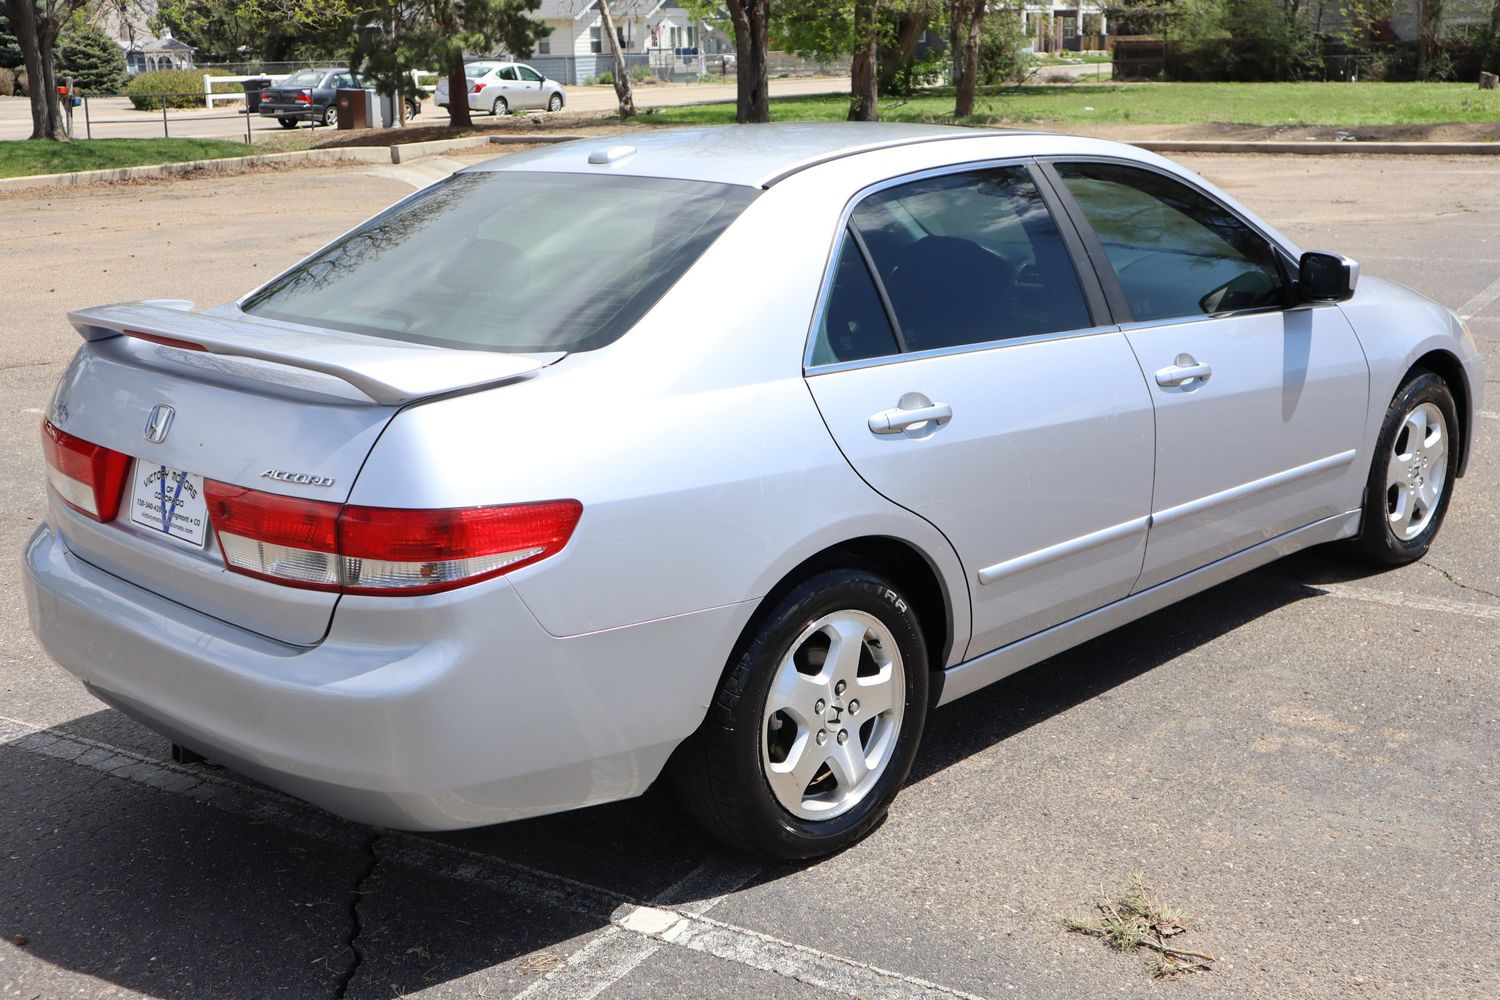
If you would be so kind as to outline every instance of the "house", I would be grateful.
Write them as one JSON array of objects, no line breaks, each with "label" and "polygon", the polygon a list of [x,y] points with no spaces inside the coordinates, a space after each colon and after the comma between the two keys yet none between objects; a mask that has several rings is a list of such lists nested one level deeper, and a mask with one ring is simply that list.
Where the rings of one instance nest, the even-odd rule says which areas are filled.
[{"label": "house", "polygon": [[[610,10],[620,47],[628,65],[646,65],[662,75],[696,75],[702,71],[702,54],[733,51],[733,39],[695,17],[673,0],[610,0]],[[612,53],[603,35],[603,26],[597,0],[542,0],[540,8],[531,15],[553,29],[527,57],[528,62],[545,75],[564,83],[575,84],[613,69]]]},{"label": "house", "polygon": [[1033,0],[1024,4],[1021,13],[1024,32],[1035,52],[1090,51],[1104,49],[1108,29],[1106,6],[1102,0],[1090,3],[1085,0]]},{"label": "house", "polygon": [[154,0],[137,0],[132,4],[101,4],[94,20],[97,26],[119,46],[126,60],[127,70],[130,74],[165,69],[194,69],[194,48],[172,37],[171,32],[164,28],[159,36],[150,31],[149,24],[157,18],[157,6]]}]

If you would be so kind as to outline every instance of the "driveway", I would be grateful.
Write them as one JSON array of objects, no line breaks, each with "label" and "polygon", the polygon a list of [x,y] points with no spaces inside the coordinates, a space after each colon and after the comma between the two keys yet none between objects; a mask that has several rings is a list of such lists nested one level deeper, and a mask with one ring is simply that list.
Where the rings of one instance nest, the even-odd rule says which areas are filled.
[{"label": "driveway", "polygon": [[[1184,157],[1309,248],[1338,249],[1467,313],[1493,373],[1476,455],[1428,560],[1374,575],[1319,551],[1282,561],[1048,661],[936,712],[911,780],[882,829],[846,853],[811,866],[762,865],[722,852],[693,829],[665,795],[458,835],[407,835],[346,823],[226,772],[171,764],[166,742],[94,701],[37,649],[17,586],[0,595],[0,997],[674,997],[1067,998],[1112,996],[1482,998],[1500,986],[1500,547],[1500,195],[1489,164],[1457,158]],[[0,196],[8,239],[0,333],[0,484],[11,514],[0,521],[0,545],[13,560],[44,511],[37,421],[76,339],[62,315],[69,308],[126,298],[187,297],[208,305],[229,299],[457,162],[430,160],[423,171],[349,166]],[[1152,982],[1140,957],[1115,955],[1060,925],[1136,872],[1194,918],[1185,946],[1219,956],[1215,971],[1173,985]]]}]

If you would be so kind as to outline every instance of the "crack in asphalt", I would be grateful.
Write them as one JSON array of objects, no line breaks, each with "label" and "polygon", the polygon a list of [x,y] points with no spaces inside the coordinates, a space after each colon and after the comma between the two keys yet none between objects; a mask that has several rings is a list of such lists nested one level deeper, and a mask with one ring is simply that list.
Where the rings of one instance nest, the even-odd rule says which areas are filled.
[{"label": "crack in asphalt", "polygon": [[354,977],[364,962],[364,954],[358,943],[363,930],[359,907],[365,893],[367,884],[380,861],[376,849],[381,832],[373,829],[362,847],[368,859],[355,880],[348,903],[349,933],[342,943],[349,953],[349,963],[335,984],[334,1000],[344,1000]]},{"label": "crack in asphalt", "polygon": [[1461,589],[1486,596],[1496,600],[1500,602],[1500,593],[1493,592],[1480,587],[1464,583],[1452,572],[1424,558],[1420,564],[1442,575],[1451,583]]}]

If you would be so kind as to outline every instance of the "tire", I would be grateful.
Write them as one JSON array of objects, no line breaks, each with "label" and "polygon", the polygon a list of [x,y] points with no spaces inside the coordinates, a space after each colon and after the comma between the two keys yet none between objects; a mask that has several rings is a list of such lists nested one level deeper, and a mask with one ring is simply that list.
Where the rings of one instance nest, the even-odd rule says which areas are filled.
[{"label": "tire", "polygon": [[492,115],[498,117],[508,114],[508,103],[504,96],[496,98],[492,106]]},{"label": "tire", "polygon": [[282,128],[293,129],[297,127],[299,123],[295,118],[279,117],[278,116],[277,121]]},{"label": "tire", "polygon": [[335,106],[331,104],[323,110],[321,118],[323,125],[327,127],[336,127],[337,123],[337,110]]},{"label": "tire", "polygon": [[[835,853],[859,840],[879,824],[908,775],[926,722],[929,665],[920,623],[897,589],[874,571],[846,568],[821,571],[780,598],[733,654],[703,725],[674,755],[671,773],[685,807],[705,829],[732,847],[784,861]],[[837,656],[841,641],[849,643],[845,657]]]},{"label": "tire", "polygon": [[1456,478],[1461,448],[1461,428],[1452,391],[1444,379],[1432,372],[1418,371],[1401,387],[1390,404],[1377,439],[1363,501],[1361,532],[1348,545],[1355,556],[1381,566],[1400,566],[1417,560],[1427,553],[1443,522]]},{"label": "tire", "polygon": [[560,93],[553,93],[549,99],[547,106],[547,111],[556,113],[561,110],[564,102]]}]

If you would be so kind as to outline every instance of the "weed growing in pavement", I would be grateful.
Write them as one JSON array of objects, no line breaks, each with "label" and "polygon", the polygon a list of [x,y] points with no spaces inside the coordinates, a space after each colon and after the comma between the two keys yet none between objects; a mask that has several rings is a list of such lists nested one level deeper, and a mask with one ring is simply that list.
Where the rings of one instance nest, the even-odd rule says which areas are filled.
[{"label": "weed growing in pavement", "polygon": [[1209,971],[1216,957],[1167,943],[1187,932],[1189,919],[1183,911],[1163,904],[1153,889],[1145,884],[1142,873],[1133,873],[1130,878],[1131,886],[1116,900],[1101,888],[1099,901],[1095,905],[1096,913],[1081,917],[1063,917],[1064,926],[1071,931],[1099,938],[1108,946],[1126,954],[1141,949],[1151,952],[1146,962],[1155,978],[1168,978],[1199,971]]}]

